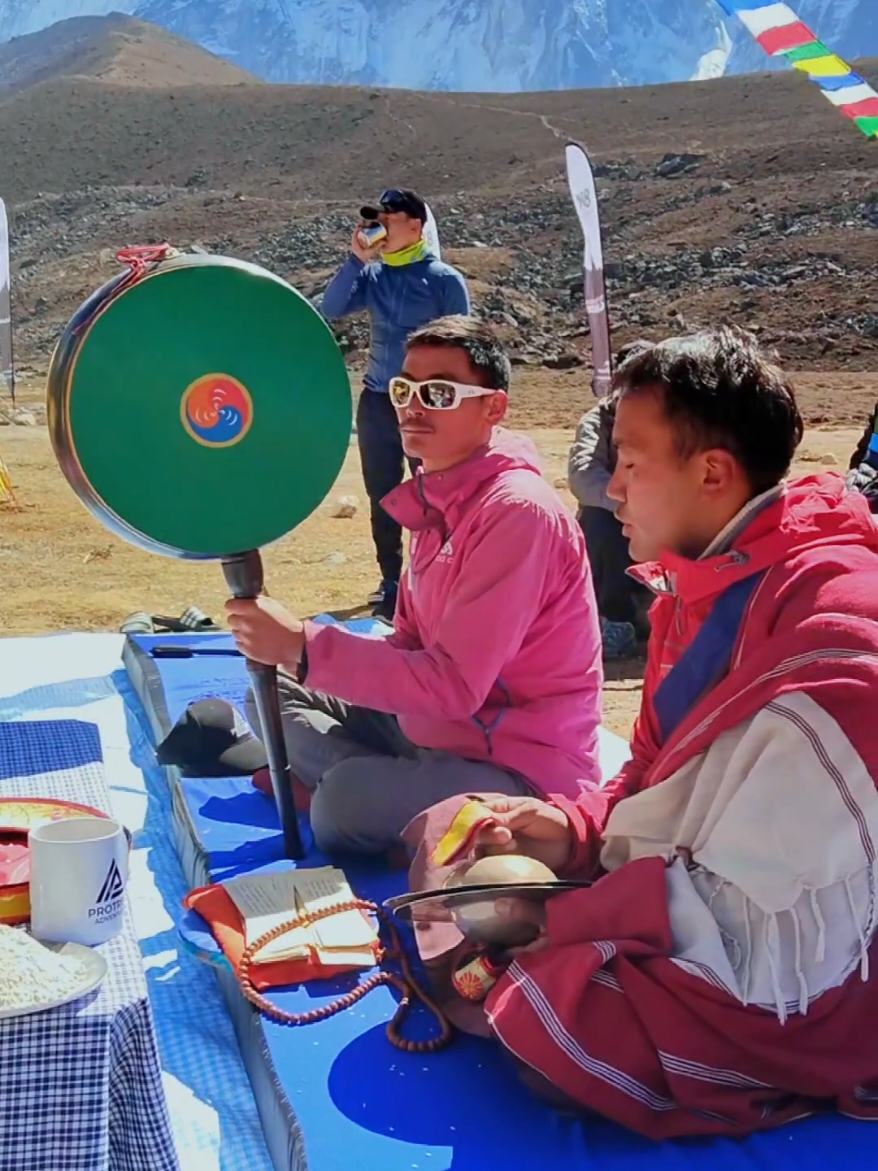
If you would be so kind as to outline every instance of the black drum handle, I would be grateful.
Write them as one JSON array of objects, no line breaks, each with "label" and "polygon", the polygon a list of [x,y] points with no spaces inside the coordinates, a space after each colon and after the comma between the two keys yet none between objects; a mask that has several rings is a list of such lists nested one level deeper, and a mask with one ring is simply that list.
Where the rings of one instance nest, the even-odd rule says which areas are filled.
[{"label": "black drum handle", "polygon": [[[270,773],[272,788],[283,832],[285,856],[295,861],[305,857],[294,800],[290,771],[284,738],[277,686],[277,668],[246,659],[246,665],[250,676]],[[240,599],[254,599],[264,592],[264,574],[261,556],[258,549],[222,559],[222,565],[227,585],[233,596]]]}]

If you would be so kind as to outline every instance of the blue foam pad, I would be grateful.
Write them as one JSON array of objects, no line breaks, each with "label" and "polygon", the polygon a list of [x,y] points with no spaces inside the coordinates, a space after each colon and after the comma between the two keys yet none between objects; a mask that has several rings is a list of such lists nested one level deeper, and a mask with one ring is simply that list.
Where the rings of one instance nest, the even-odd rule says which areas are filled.
[{"label": "blue foam pad", "polygon": [[[246,871],[283,857],[283,842],[274,801],[254,788],[248,779],[232,778],[203,779],[181,778],[180,786],[202,848],[208,855],[208,866],[213,881]],[[310,829],[305,818],[300,818],[304,843],[310,844]]]},{"label": "blue foam pad", "polygon": [[[206,697],[222,698],[240,704],[247,690],[248,680],[244,663],[240,656],[200,656],[196,654],[190,659],[150,659],[161,678],[161,693],[165,701],[167,718],[171,727],[190,704]],[[198,649],[206,648],[232,651],[236,650],[234,640],[230,634],[209,634],[129,635],[129,642],[147,658],[155,647],[169,646]]]},{"label": "blue foam pad", "polygon": [[[741,1140],[705,1139],[652,1143],[602,1119],[576,1120],[544,1106],[525,1090],[498,1045],[460,1035],[449,1049],[426,1057],[404,1054],[389,1046],[384,1030],[396,1004],[388,989],[380,988],[347,1011],[312,1026],[292,1030],[263,1018],[255,1025],[288,1118],[293,1116],[304,1137],[305,1159],[296,1154],[286,1166],[331,1171],[354,1166],[359,1171],[538,1171],[555,1166],[581,1169],[613,1167],[613,1171],[673,1171],[706,1166],[722,1171],[822,1171],[829,1160],[837,1171],[861,1171],[878,1153],[878,1129],[831,1114]],[[208,854],[208,868],[215,879],[247,869],[286,867],[273,802],[253,789],[248,779],[184,780],[183,789],[191,823]],[[191,701],[213,694],[239,702],[247,685],[242,661],[154,660],[172,723]],[[339,858],[357,895],[379,902],[405,889],[405,875],[366,861]],[[271,991],[272,1000],[288,1011],[304,1012],[329,1002],[353,986],[356,976],[345,980]],[[191,914],[181,926],[190,946],[208,957],[213,949],[202,920]],[[406,1035],[424,1038],[434,1027],[428,1013],[417,1009]],[[603,741],[621,763],[627,754],[624,744],[606,736]],[[312,850],[305,865],[322,864],[327,860]],[[193,642],[222,636],[185,636]]]}]

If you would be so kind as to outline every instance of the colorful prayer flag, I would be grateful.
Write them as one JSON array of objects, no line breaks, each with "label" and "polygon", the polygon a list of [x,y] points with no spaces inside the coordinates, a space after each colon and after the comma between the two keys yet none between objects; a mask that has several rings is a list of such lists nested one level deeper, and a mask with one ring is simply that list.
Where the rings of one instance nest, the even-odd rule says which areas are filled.
[{"label": "colorful prayer flag", "polygon": [[730,16],[737,16],[769,56],[785,58],[793,67],[806,74],[810,80],[820,87],[825,97],[843,113],[850,118],[867,137],[878,138],[878,93],[842,59],[822,42],[786,3],[767,3],[763,0],[716,0],[720,7]]}]

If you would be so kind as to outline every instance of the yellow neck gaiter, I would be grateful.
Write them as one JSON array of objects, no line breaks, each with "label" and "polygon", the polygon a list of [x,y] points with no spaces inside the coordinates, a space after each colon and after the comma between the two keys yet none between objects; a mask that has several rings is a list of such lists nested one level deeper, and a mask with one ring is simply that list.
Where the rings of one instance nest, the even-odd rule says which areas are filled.
[{"label": "yellow neck gaiter", "polygon": [[382,253],[382,262],[392,266],[402,266],[414,263],[423,259],[428,254],[428,247],[426,241],[422,238],[411,245],[394,253]]}]

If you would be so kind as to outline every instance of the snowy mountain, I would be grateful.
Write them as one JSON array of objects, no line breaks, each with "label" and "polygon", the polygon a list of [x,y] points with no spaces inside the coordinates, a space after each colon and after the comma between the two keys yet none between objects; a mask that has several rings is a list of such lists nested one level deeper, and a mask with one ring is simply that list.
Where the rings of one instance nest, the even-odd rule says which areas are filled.
[{"label": "snowy mountain", "polygon": [[[377,85],[422,89],[507,92],[679,81],[768,68],[773,64],[736,21],[728,19],[712,0],[277,0],[0,0],[0,43],[70,17],[121,12],[158,24],[269,81]],[[878,0],[792,0],[802,18],[839,53],[848,58],[878,54]]]}]

